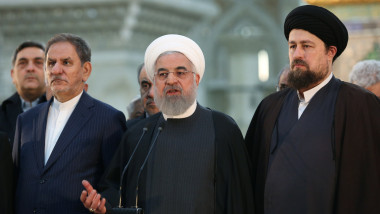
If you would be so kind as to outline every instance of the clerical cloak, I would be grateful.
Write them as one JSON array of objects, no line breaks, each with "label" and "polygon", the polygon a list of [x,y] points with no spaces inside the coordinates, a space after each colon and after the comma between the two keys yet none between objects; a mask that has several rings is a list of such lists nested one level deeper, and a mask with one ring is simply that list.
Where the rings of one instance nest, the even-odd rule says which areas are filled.
[{"label": "clerical cloak", "polygon": [[266,214],[287,213],[298,214],[318,214],[322,213],[327,214],[332,213],[332,203],[335,178],[334,141],[332,138],[332,128],[335,102],[340,82],[336,81],[330,81],[327,85],[322,88],[313,96],[304,112],[298,120],[298,107],[299,101],[298,96],[295,90],[288,94],[285,100],[273,131],[272,135],[267,177],[265,187],[264,205]]},{"label": "clerical cloak", "polygon": [[[332,198],[332,213],[337,214],[380,213],[380,128],[380,100],[376,96],[362,88],[349,83],[341,82],[340,86],[337,90],[337,94],[333,117],[331,118],[332,122],[331,136],[334,142],[332,146],[335,163],[335,172],[336,178],[334,182],[334,189]],[[286,98],[290,93],[294,93],[294,89],[288,89],[270,95],[261,102],[256,111],[247,132],[245,139],[253,166],[253,181],[256,213],[260,214],[264,214],[264,198],[266,183],[268,176],[268,170],[273,132]],[[341,81],[333,77],[331,81],[339,82]]]},{"label": "clerical cloak", "polygon": [[[145,213],[149,214],[180,213],[222,213],[253,213],[253,198],[250,171],[250,165],[248,155],[239,129],[233,119],[221,113],[204,108],[198,104],[195,113],[188,118],[176,119],[169,119],[165,121],[161,113],[148,118],[140,122],[130,129],[125,135],[118,151],[100,185],[100,190],[108,202],[107,210],[118,205],[119,199],[117,190],[119,186],[121,173],[141,137],[141,142],[136,151],[125,174],[122,184],[122,203],[124,207],[130,207],[136,205],[136,187],[138,187],[138,206],[143,208]],[[155,143],[144,167],[141,171],[141,166],[146,158],[153,143]],[[144,127],[149,130],[143,134]],[[159,132],[159,127],[164,128]]]}]

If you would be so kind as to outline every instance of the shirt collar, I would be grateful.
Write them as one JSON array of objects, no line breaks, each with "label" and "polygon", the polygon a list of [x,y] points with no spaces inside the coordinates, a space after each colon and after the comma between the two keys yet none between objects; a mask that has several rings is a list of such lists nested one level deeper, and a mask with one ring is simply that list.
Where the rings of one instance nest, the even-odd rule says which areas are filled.
[{"label": "shirt collar", "polygon": [[83,93],[83,90],[80,94],[69,100],[63,103],[59,102],[54,96],[54,100],[52,106],[52,107],[60,111],[64,110],[68,110],[69,109],[74,108],[79,101],[80,98]]},{"label": "shirt collar", "polygon": [[38,105],[39,99],[38,97],[36,100],[35,100],[31,102],[29,102],[25,101],[20,95],[21,102],[21,106],[24,112],[37,105]]},{"label": "shirt collar", "polygon": [[166,121],[168,118],[177,119],[185,118],[190,116],[195,112],[197,105],[197,101],[195,100],[193,104],[183,113],[179,115],[167,115],[163,113],[163,116]]},{"label": "shirt collar", "polygon": [[297,89],[297,94],[300,101],[306,103],[310,102],[310,101],[315,94],[331,80],[333,75],[332,76],[332,71],[329,76],[323,81],[318,85],[313,88],[308,90],[304,92],[303,91],[304,99],[300,96],[299,92]]}]

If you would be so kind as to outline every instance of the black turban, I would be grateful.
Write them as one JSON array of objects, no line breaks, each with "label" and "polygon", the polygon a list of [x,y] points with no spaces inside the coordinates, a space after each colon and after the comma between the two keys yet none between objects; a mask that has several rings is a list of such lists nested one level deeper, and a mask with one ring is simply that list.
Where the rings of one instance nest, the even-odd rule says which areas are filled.
[{"label": "black turban", "polygon": [[328,10],[324,8],[312,5],[303,5],[305,6],[300,6],[292,10],[287,16],[285,20],[284,27],[284,33],[287,40],[289,40],[289,33],[294,29],[300,29],[305,30],[313,34],[319,38],[328,46],[334,46],[337,48],[337,52],[335,56],[334,55],[334,60],[343,52],[347,45],[348,39],[348,34],[347,30],[345,26],[333,13]]}]

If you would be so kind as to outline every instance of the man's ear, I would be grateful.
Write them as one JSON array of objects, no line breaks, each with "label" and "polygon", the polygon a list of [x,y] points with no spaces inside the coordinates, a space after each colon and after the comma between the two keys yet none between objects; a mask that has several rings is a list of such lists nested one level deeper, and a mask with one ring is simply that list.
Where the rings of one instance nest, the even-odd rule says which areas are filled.
[{"label": "man's ear", "polygon": [[83,65],[83,74],[82,81],[85,82],[86,82],[90,75],[92,71],[92,64],[89,62],[85,62]]},{"label": "man's ear", "polygon": [[199,85],[200,79],[200,75],[198,74],[195,75],[197,87]]},{"label": "man's ear", "polygon": [[332,61],[337,52],[337,48],[334,46],[329,46],[327,52],[327,53],[329,57],[330,60],[331,58],[331,62]]},{"label": "man's ear", "polygon": [[15,83],[15,77],[14,76],[16,75],[14,70],[13,67],[11,70],[11,74],[12,82]]}]

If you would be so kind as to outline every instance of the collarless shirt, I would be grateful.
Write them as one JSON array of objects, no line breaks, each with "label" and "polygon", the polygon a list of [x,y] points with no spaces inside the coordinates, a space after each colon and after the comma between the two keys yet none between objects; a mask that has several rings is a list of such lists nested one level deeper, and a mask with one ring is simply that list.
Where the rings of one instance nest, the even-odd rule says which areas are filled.
[{"label": "collarless shirt", "polygon": [[308,90],[303,93],[304,97],[304,98],[301,97],[298,90],[297,89],[298,100],[299,98],[298,115],[298,119],[299,119],[308,105],[313,96],[323,87],[332,79],[332,71],[329,76],[323,81],[318,85],[313,88]]},{"label": "collarless shirt", "polygon": [[25,112],[33,107],[37,106],[39,101],[39,98],[38,98],[35,100],[31,102],[29,102],[25,101],[20,95],[21,102],[21,106],[24,113]]},{"label": "collarless shirt", "polygon": [[70,100],[63,103],[59,102],[55,97],[49,109],[46,128],[45,145],[45,153],[44,160],[46,164],[55,146],[57,141],[63,130],[68,120],[76,106],[80,98],[83,93],[83,90],[80,94]]},{"label": "collarless shirt", "polygon": [[163,116],[166,121],[168,118],[177,119],[186,118],[190,116],[195,112],[197,105],[196,99],[193,104],[183,113],[179,115],[167,115],[163,113]]}]

